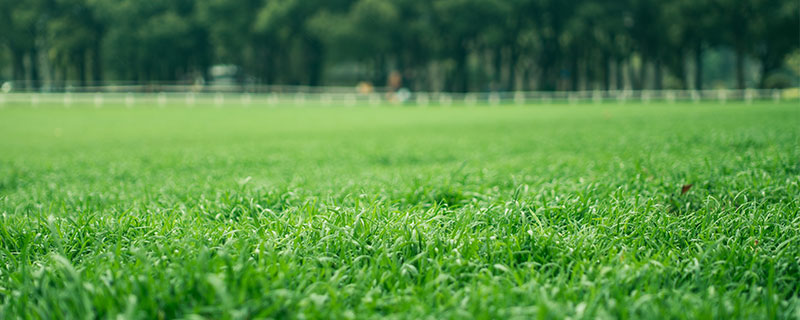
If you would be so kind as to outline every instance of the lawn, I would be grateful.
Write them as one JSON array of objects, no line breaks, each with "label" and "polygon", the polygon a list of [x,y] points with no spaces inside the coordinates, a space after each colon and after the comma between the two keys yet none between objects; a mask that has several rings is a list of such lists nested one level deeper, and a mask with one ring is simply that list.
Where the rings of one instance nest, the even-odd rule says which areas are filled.
[{"label": "lawn", "polygon": [[520,319],[541,318],[800,318],[800,106],[795,102],[728,103],[412,107],[195,106],[137,107],[79,105],[0,108],[0,318],[123,318],[134,319],[208,318],[215,319],[284,318]]}]

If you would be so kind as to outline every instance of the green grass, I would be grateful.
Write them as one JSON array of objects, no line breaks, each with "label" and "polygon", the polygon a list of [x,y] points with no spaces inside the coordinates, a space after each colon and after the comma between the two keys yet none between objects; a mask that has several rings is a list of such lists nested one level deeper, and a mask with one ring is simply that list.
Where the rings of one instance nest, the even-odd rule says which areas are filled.
[{"label": "green grass", "polygon": [[[453,319],[562,318],[800,318],[800,105],[764,103],[750,104],[559,105],[512,107],[255,108],[171,107],[4,107],[0,112],[0,318],[270,318],[379,318]],[[680,188],[688,183],[694,186],[683,195]]]}]

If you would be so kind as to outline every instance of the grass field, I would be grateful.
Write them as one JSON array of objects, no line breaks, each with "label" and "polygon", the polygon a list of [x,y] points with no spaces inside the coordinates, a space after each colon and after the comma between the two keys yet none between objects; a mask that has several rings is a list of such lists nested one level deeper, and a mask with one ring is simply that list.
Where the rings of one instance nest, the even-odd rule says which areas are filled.
[{"label": "grass field", "polygon": [[0,113],[0,317],[5,318],[262,318],[378,318],[458,319],[467,318],[800,318],[800,105],[766,103],[599,105],[339,108],[151,107],[4,107]]}]

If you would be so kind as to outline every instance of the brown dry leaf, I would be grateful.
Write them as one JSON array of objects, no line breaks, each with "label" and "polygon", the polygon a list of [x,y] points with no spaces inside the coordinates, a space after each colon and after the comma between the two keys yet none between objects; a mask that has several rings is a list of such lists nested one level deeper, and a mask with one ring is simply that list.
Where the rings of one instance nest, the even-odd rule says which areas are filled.
[{"label": "brown dry leaf", "polygon": [[687,192],[692,188],[693,184],[685,184],[687,185],[683,185],[681,189],[681,195],[685,194]]}]

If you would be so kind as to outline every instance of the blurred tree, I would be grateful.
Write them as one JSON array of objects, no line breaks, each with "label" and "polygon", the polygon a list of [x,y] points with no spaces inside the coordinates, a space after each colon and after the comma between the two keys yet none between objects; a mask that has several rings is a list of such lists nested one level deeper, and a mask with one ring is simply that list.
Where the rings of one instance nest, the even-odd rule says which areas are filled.
[{"label": "blurred tree", "polygon": [[[325,70],[344,65],[357,65],[367,79],[382,85],[391,71],[399,71],[406,85],[418,90],[512,90],[536,88],[542,90],[590,90],[632,87],[636,89],[665,87],[665,78],[670,87],[703,89],[704,73],[726,76],[727,63],[709,63],[727,49],[735,53],[732,66],[736,87],[776,85],[770,78],[786,74],[786,56],[800,47],[800,1],[791,0],[423,0],[119,0],[0,0],[0,47],[7,57],[0,70],[25,84],[39,85],[41,79],[85,84],[103,80],[158,81],[192,81],[207,77],[211,64],[232,64],[240,70],[238,80],[272,84],[323,85]],[[747,64],[760,67],[760,72],[747,73]]]},{"label": "blurred tree", "polygon": [[745,59],[748,52],[748,44],[753,42],[755,38],[754,30],[751,25],[756,3],[763,0],[714,0],[712,9],[718,13],[721,25],[721,34],[726,44],[734,49],[736,60],[735,66],[736,72],[736,85],[738,89],[742,89],[746,87],[745,78]]},{"label": "blurred tree", "polygon": [[[61,80],[75,79],[79,80],[81,85],[86,85],[90,77],[88,72],[91,71],[91,81],[100,81],[102,77],[102,65],[100,47],[101,40],[104,34],[105,26],[97,19],[92,4],[86,0],[55,0],[53,4],[53,14],[47,25],[47,42],[49,46],[49,56],[53,65],[57,70]],[[69,75],[74,72],[74,77]]]},{"label": "blurred tree", "polygon": [[692,80],[695,90],[703,90],[703,53],[706,47],[720,43],[719,33],[717,29],[719,17],[716,12],[712,10],[711,0],[678,0],[665,3],[663,13],[668,24],[665,26],[668,40],[666,44],[669,49],[667,60],[668,69],[679,79],[683,88],[689,89],[689,74],[687,70],[687,61],[692,61],[694,74]]},{"label": "blurred tree", "polygon": [[441,40],[440,54],[452,60],[454,64],[449,80],[449,88],[453,91],[464,92],[470,90],[470,73],[468,67],[469,52],[478,50],[485,44],[481,40],[481,36],[493,29],[502,27],[504,23],[503,18],[509,14],[510,8],[506,1],[464,0],[439,0],[433,2],[433,8],[436,20],[436,37]]},{"label": "blurred tree", "polygon": [[107,53],[105,62],[112,78],[139,81],[188,80],[205,73],[211,63],[211,55],[207,32],[194,15],[194,0],[178,0],[159,2],[136,0],[98,1],[97,8],[100,15],[113,22],[109,26],[102,51]]},{"label": "blurred tree", "polygon": [[203,0],[197,2],[196,16],[201,26],[207,31],[215,63],[238,65],[253,75],[268,81],[272,78],[271,69],[273,64],[267,63],[270,59],[271,49],[271,39],[255,32],[254,27],[258,11],[262,7],[262,0],[244,0],[240,1],[222,0]]},{"label": "blurred tree", "polygon": [[325,43],[327,47],[331,48],[331,53],[341,61],[356,60],[372,65],[372,82],[381,83],[386,80],[389,69],[395,68],[401,53],[401,42],[399,38],[402,32],[399,9],[393,2],[385,0],[360,0],[353,3],[349,11],[336,14],[328,11],[323,11],[314,16],[309,22],[309,27],[315,35]]},{"label": "blurred tree", "polygon": [[0,0],[0,21],[3,21],[0,31],[0,43],[8,47],[12,68],[11,79],[24,81],[16,85],[23,87],[27,86],[28,82],[34,86],[38,85],[39,76],[38,65],[38,49],[36,43],[42,32],[42,25],[46,23],[48,15],[47,10],[48,6],[46,0],[19,1],[15,0]]},{"label": "blurred tree", "polygon": [[348,7],[350,0],[273,0],[268,2],[259,10],[255,25],[255,31],[276,41],[275,45],[281,48],[273,58],[278,62],[275,66],[276,78],[279,82],[293,84],[319,85],[322,77],[326,48],[322,41],[313,29],[312,19],[318,12],[327,11]]},{"label": "blurred tree", "polygon": [[765,88],[769,86],[767,81],[778,69],[782,67],[788,55],[798,48],[800,40],[800,1],[762,0],[764,1],[754,1],[755,13],[750,22],[751,31],[755,40],[751,49],[760,63],[761,67],[759,86]]}]

